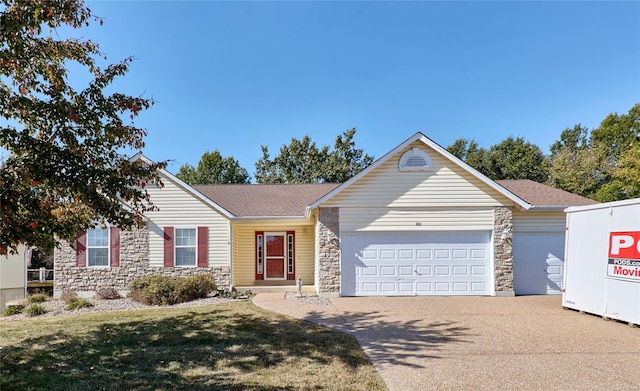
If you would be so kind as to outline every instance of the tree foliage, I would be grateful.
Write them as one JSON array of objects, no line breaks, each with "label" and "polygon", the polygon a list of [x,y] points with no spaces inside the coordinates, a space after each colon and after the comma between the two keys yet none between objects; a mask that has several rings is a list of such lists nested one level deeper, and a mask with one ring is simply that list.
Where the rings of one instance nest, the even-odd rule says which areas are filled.
[{"label": "tree foliage", "polygon": [[[13,250],[19,245],[48,247],[53,244],[55,236],[66,239],[74,237],[76,231],[88,227],[99,218],[125,228],[141,222],[143,213],[154,208],[144,187],[148,182],[161,185],[157,171],[164,163],[146,165],[129,159],[125,152],[132,153],[143,148],[146,131],[134,126],[133,118],[153,104],[152,100],[116,93],[105,94],[104,90],[118,77],[127,73],[131,58],[102,68],[96,61],[102,57],[97,44],[89,40],[61,38],[62,30],[76,31],[94,21],[103,22],[93,16],[82,0],[37,0],[23,1],[5,0],[0,3],[0,138],[0,146],[10,154],[0,166],[0,255]],[[92,79],[83,90],[74,89],[68,81],[68,70],[72,62]]]},{"label": "tree foliage", "polygon": [[344,182],[360,172],[373,162],[373,157],[364,153],[362,149],[356,148],[353,139],[357,129],[352,128],[337,136],[332,150],[328,145],[318,148],[308,135],[300,139],[292,138],[291,143],[280,148],[279,154],[272,159],[267,146],[261,146],[263,155],[255,164],[256,169],[255,176],[258,183],[301,183]]},{"label": "tree foliage", "polygon": [[238,161],[232,157],[223,157],[219,151],[215,150],[214,152],[205,152],[202,156],[196,168],[188,164],[183,165],[179,170],[177,177],[189,184],[214,184],[249,183],[249,176],[246,169],[242,167]]},{"label": "tree foliage", "polygon": [[446,149],[470,166],[493,180],[506,179],[528,179],[540,182],[546,181],[548,174],[548,164],[545,156],[539,147],[520,137],[515,138],[510,136],[501,142],[492,146],[488,149],[480,148],[475,140],[458,139]]},{"label": "tree foliage", "polygon": [[600,201],[611,201],[631,198],[640,196],[640,185],[638,173],[640,166],[638,159],[640,151],[640,104],[636,104],[625,114],[612,113],[607,116],[598,127],[590,131],[580,125],[565,129],[561,134],[560,139],[551,146],[551,157],[550,182],[553,186]]}]

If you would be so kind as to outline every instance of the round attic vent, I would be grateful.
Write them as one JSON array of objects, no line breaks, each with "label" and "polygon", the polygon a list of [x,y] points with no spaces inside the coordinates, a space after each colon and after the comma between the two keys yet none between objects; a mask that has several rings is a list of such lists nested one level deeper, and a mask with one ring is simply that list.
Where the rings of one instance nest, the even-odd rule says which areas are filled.
[{"label": "round attic vent", "polygon": [[432,165],[430,156],[424,151],[418,148],[412,148],[412,149],[403,154],[399,162],[399,171],[427,171],[431,170]]}]

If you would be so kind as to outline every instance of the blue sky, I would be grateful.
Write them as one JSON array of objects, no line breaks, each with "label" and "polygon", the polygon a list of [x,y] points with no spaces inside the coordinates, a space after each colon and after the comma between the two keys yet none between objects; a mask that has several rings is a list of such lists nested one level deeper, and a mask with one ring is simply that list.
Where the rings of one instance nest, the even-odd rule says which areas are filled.
[{"label": "blue sky", "polygon": [[419,130],[445,148],[457,138],[474,138],[485,148],[511,135],[522,136],[541,147],[545,154],[564,128],[580,123],[592,129],[610,112],[626,113],[640,98],[640,2],[223,2],[119,2],[87,2],[94,14],[104,18],[104,25],[93,24],[83,35],[97,42],[111,63],[131,55],[136,58],[129,73],[114,84],[115,90],[156,99],[156,105],[137,119],[136,124],[149,130],[145,154],[153,160],[173,160],[168,169],[175,173],[183,163],[196,164],[204,151],[217,149],[225,156],[233,155],[253,175],[255,161],[261,156],[260,145],[269,145],[273,157],[282,145],[307,134],[319,145],[332,144],[337,134],[357,126],[356,145],[378,158]]}]

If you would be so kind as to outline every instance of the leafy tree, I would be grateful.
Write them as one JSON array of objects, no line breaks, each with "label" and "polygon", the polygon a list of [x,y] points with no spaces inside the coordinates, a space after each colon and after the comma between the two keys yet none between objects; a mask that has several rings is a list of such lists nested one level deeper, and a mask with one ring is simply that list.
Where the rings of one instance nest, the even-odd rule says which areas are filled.
[{"label": "leafy tree", "polygon": [[590,198],[593,198],[596,193],[608,179],[608,174],[610,170],[610,166],[606,163],[606,150],[598,145],[590,145],[584,148],[574,149],[570,147],[555,149],[550,159],[549,184],[557,188]]},{"label": "leafy tree", "polygon": [[640,141],[640,103],[635,105],[625,114],[620,115],[616,113],[609,114],[601,123],[599,127],[593,130],[591,136],[593,143],[599,143],[607,147],[607,155],[614,163],[627,149],[631,148]]},{"label": "leafy tree", "polygon": [[355,148],[353,138],[356,132],[356,128],[345,131],[342,135],[337,136],[333,151],[327,145],[319,149],[308,135],[299,140],[292,137],[291,144],[280,147],[279,154],[272,159],[267,146],[261,146],[263,155],[255,164],[256,169],[255,176],[258,183],[308,183],[331,182],[344,182],[364,169],[373,161],[373,157],[365,154],[362,149]]},{"label": "leafy tree", "polygon": [[620,157],[611,173],[611,179],[594,193],[593,198],[603,202],[627,199],[640,197],[640,143],[634,142],[632,146],[624,151]]},{"label": "leafy tree", "polygon": [[446,148],[448,151],[473,168],[487,176],[491,176],[491,170],[488,165],[489,161],[487,156],[488,152],[485,148],[480,148],[478,143],[474,140],[469,140],[462,138],[460,138],[455,140],[453,144]]},{"label": "leafy tree", "polygon": [[552,144],[550,148],[551,158],[563,151],[567,151],[574,153],[590,148],[590,138],[589,129],[578,124],[571,128],[567,128],[561,132],[560,139]]},{"label": "leafy tree", "polygon": [[492,146],[488,149],[480,148],[475,140],[458,139],[446,149],[452,154],[491,179],[529,179],[540,182],[546,181],[548,174],[548,165],[547,160],[540,148],[521,137],[515,138],[510,136],[501,142]]},{"label": "leafy tree", "polygon": [[[15,250],[19,244],[46,248],[52,246],[56,237],[69,239],[75,236],[75,232],[90,226],[92,222],[101,219],[125,228],[141,222],[143,213],[154,208],[144,187],[149,183],[161,185],[157,171],[164,163],[146,165],[139,161],[131,161],[125,153],[143,149],[146,131],[133,125],[133,118],[153,104],[152,100],[115,93],[106,94],[103,90],[117,77],[127,73],[131,58],[101,68],[95,61],[102,58],[97,44],[89,40],[60,38],[64,31],[73,31],[100,19],[94,18],[81,0],[3,0],[0,4],[0,139],[0,146],[9,154],[0,167],[0,255]],[[81,90],[74,89],[67,80],[70,64],[75,62],[80,72],[86,72],[92,80]]]},{"label": "leafy tree", "polygon": [[639,195],[635,188],[638,184],[634,170],[639,168],[635,160],[638,156],[638,146],[640,142],[640,104],[636,104],[625,114],[620,115],[616,113],[609,114],[601,123],[599,127],[590,132],[580,125],[565,129],[560,136],[560,140],[553,144],[551,148],[551,157],[550,182],[553,186],[600,201],[610,201],[631,198]]},{"label": "leafy tree", "polygon": [[489,177],[493,179],[529,179],[538,182],[546,182],[548,178],[548,162],[545,156],[538,146],[527,141],[521,137],[514,138],[510,135],[506,139],[490,148],[487,154],[489,171]]},{"label": "leafy tree", "polygon": [[224,158],[218,150],[211,152],[205,152],[202,156],[196,168],[188,164],[183,165],[179,170],[177,177],[190,184],[219,184],[242,183],[249,183],[249,176],[246,169],[241,166],[239,162],[232,157]]},{"label": "leafy tree", "polygon": [[328,159],[325,165],[324,173],[322,180],[326,182],[337,183],[345,182],[363,170],[373,162],[374,158],[368,154],[364,154],[364,150],[355,148],[355,143],[353,140],[357,129],[353,128],[344,132],[344,135],[338,135],[335,142],[333,151],[329,155]]}]

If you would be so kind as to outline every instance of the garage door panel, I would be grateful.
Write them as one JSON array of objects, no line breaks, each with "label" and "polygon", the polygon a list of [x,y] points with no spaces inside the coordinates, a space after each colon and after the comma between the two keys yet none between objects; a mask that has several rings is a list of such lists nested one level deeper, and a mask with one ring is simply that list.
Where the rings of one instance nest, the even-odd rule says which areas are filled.
[{"label": "garage door panel", "polygon": [[412,277],[414,274],[414,270],[413,266],[399,266],[398,269],[398,276],[405,277],[407,276]]},{"label": "garage door panel", "polygon": [[353,233],[343,234],[342,246],[341,295],[352,295],[487,295],[491,293],[491,274],[487,272],[490,268],[489,247],[490,232],[462,233],[397,233],[391,234]]},{"label": "garage door panel", "polygon": [[483,293],[487,291],[488,290],[488,286],[486,283],[482,282],[472,282],[471,285],[471,291],[475,293]]},{"label": "garage door panel", "polygon": [[432,275],[432,268],[431,266],[419,265],[415,268],[417,276],[428,276]]},{"label": "garage door panel", "polygon": [[455,265],[451,268],[453,269],[453,273],[451,273],[455,276],[465,276],[469,275],[468,271],[468,267],[465,265]]},{"label": "garage door panel", "polygon": [[423,249],[419,249],[417,250],[416,251],[416,259],[419,260],[431,260],[432,258],[432,251],[430,250]]},{"label": "garage door panel", "polygon": [[484,249],[472,249],[471,252],[471,258],[474,259],[487,259],[488,257],[487,251]]},{"label": "garage door panel", "polygon": [[414,255],[414,250],[408,249],[401,249],[399,250],[398,251],[398,259],[403,260],[412,260],[415,258]]},{"label": "garage door panel", "polygon": [[475,276],[486,276],[487,274],[487,268],[484,266],[472,265],[471,268],[471,274]]},{"label": "garage door panel", "polygon": [[458,260],[461,259],[465,259],[465,260],[469,258],[469,251],[466,249],[454,249],[452,253],[453,260],[454,259]]}]

